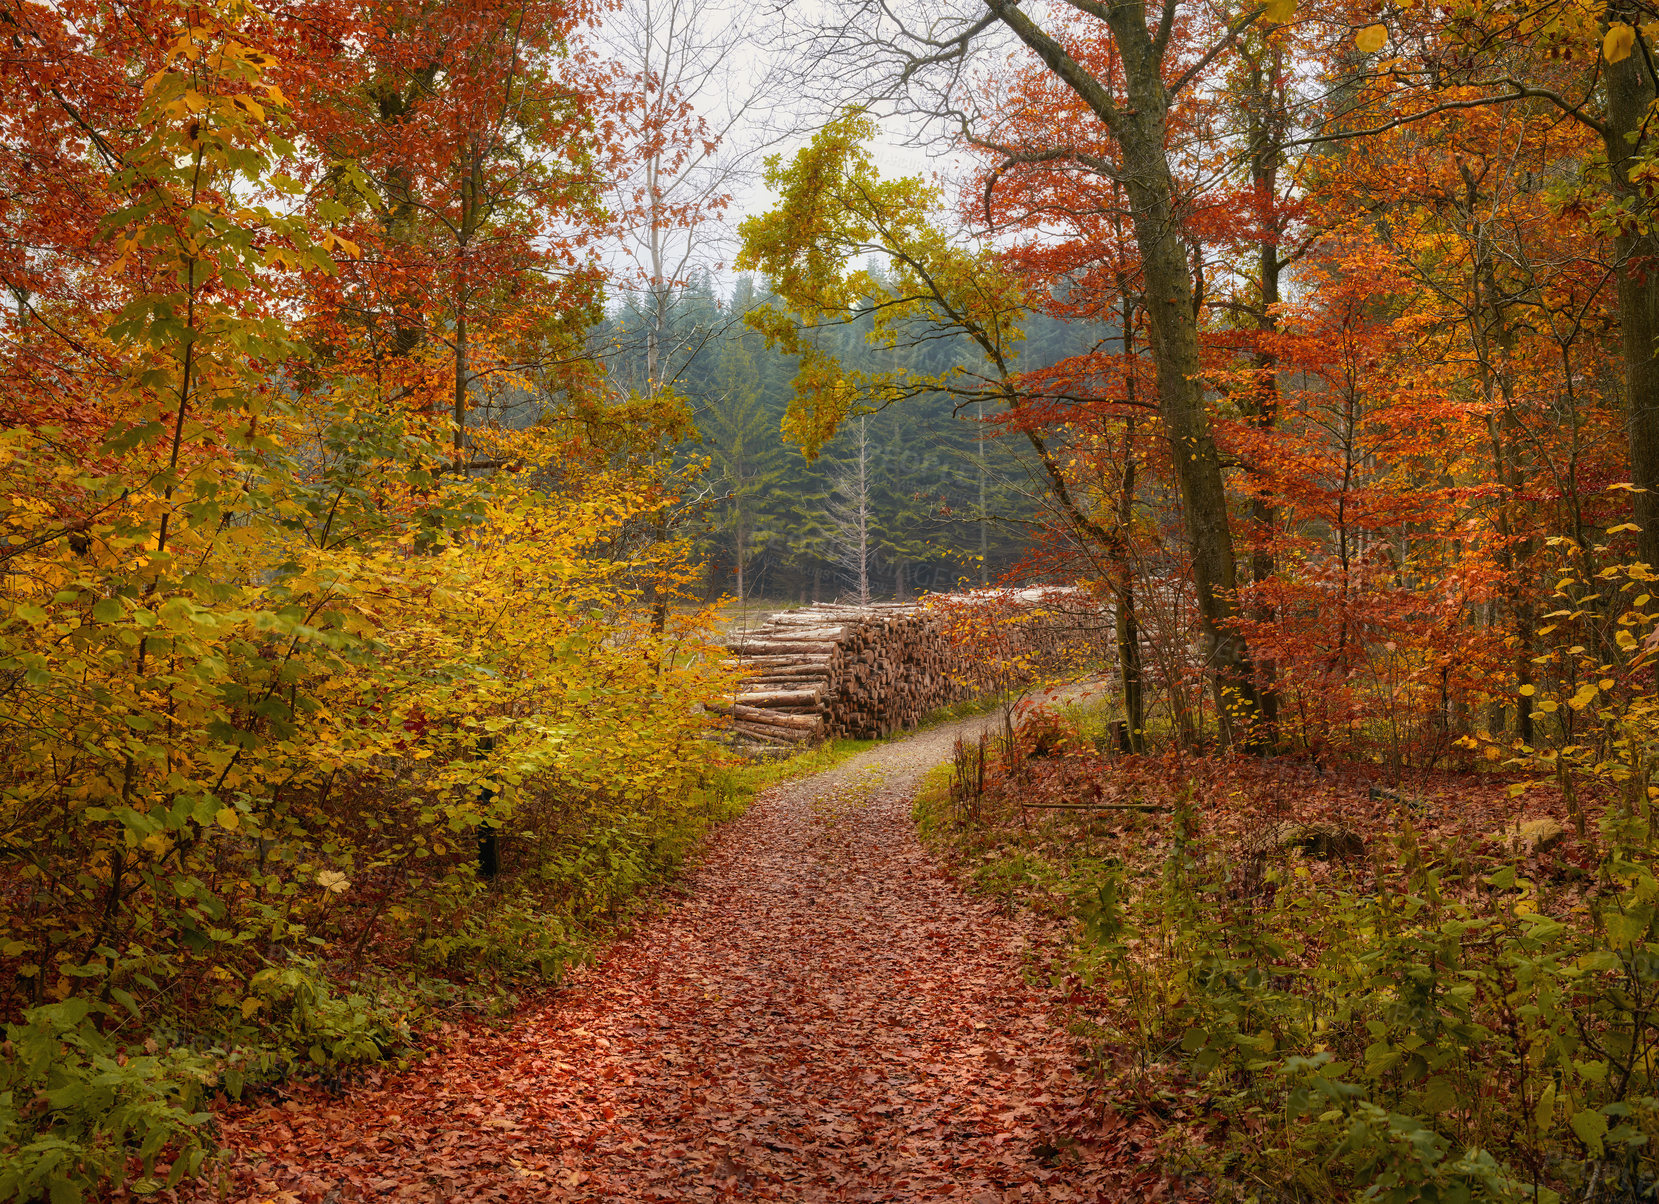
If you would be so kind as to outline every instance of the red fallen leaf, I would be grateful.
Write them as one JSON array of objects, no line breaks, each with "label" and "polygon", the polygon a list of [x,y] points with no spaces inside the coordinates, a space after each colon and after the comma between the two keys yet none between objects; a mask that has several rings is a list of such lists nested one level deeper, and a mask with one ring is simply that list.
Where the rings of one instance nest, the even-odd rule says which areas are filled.
[{"label": "red fallen leaf", "polygon": [[[676,904],[523,1012],[507,1032],[465,1022],[445,1029],[441,1047],[416,1068],[333,1100],[303,1092],[276,1114],[231,1105],[218,1110],[236,1199],[361,1200],[384,1181],[417,1199],[530,1201],[685,1200],[702,1194],[756,1200],[891,1200],[896,1193],[980,1201],[1136,1199],[1144,1176],[1135,1155],[1087,1142],[1124,1124],[1115,1114],[1102,1126],[1069,1036],[1047,1018],[1050,1002],[1022,977],[1023,962],[1054,943],[1040,918],[1004,916],[964,894],[915,841],[908,793],[919,771],[946,757],[955,732],[945,727],[771,794],[719,833]],[[863,771],[872,762],[889,766],[881,781]],[[217,1199],[205,1184],[195,1200]]]}]

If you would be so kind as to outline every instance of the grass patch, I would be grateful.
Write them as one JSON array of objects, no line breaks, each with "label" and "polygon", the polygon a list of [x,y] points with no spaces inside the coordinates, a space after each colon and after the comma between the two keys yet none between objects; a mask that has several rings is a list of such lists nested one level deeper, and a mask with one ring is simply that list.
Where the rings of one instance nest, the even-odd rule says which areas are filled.
[{"label": "grass patch", "polygon": [[884,741],[840,738],[809,748],[785,758],[761,760],[726,767],[711,784],[729,804],[740,808],[728,817],[735,818],[759,792],[777,785],[831,769],[859,754],[879,745]]}]

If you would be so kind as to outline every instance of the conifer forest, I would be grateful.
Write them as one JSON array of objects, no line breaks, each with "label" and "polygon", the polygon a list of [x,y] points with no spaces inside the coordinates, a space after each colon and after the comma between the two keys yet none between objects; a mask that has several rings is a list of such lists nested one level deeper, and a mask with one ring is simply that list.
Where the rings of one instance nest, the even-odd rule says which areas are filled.
[{"label": "conifer forest", "polygon": [[0,0],[0,1202],[839,1201],[1638,1204],[1659,1194],[1659,7],[1645,0]]}]

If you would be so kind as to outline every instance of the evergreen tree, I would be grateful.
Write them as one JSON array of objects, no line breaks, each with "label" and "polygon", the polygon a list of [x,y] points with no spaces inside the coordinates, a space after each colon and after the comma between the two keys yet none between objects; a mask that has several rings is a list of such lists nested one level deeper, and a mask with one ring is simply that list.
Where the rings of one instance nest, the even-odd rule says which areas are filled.
[{"label": "evergreen tree", "polygon": [[740,336],[726,338],[719,346],[716,377],[721,395],[708,407],[704,424],[705,438],[710,446],[711,468],[726,497],[720,529],[728,533],[738,598],[747,597],[746,570],[751,560],[782,534],[775,505],[770,504],[780,475],[783,452],[775,421],[762,403],[760,380],[749,338]]}]

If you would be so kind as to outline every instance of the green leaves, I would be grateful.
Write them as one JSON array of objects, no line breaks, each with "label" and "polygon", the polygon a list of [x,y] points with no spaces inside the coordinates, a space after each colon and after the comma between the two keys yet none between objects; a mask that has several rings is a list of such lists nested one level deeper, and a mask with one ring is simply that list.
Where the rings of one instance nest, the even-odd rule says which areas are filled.
[{"label": "green leaves", "polygon": [[1585,1109],[1574,1113],[1569,1120],[1569,1125],[1573,1132],[1594,1157],[1601,1157],[1604,1153],[1603,1140],[1608,1130],[1607,1118],[1598,1110]]},{"label": "green leaves", "polygon": [[[97,1007],[83,997],[28,1010],[20,1023],[6,1026],[11,1055],[0,1059],[0,1199],[80,1200],[105,1184],[124,1182],[129,1158],[138,1157],[144,1175],[150,1175],[163,1148],[172,1151],[173,1167],[169,1182],[175,1184],[200,1169],[207,1154],[206,1113],[196,1111],[207,1063],[195,1053],[176,1049],[160,1055],[121,1058],[99,1028]],[[43,1115],[35,1105],[37,1099],[47,1104]]]},{"label": "green leaves", "polygon": [[[988,250],[976,251],[954,244],[930,219],[940,202],[939,190],[917,178],[882,180],[865,145],[875,135],[875,124],[856,108],[828,125],[786,166],[778,155],[768,160],[767,183],[781,195],[776,210],[743,222],[738,268],[764,272],[787,311],[762,306],[744,318],[771,346],[800,359],[794,397],[784,421],[785,434],[814,456],[848,416],[873,411],[917,395],[958,389],[964,373],[955,367],[934,375],[911,370],[855,371],[824,349],[815,333],[867,316],[872,346],[896,348],[955,333],[1001,361],[1011,361],[1021,336],[1019,323],[1024,313],[1018,288]],[[886,260],[887,270],[877,275],[863,265],[873,257]]]}]

